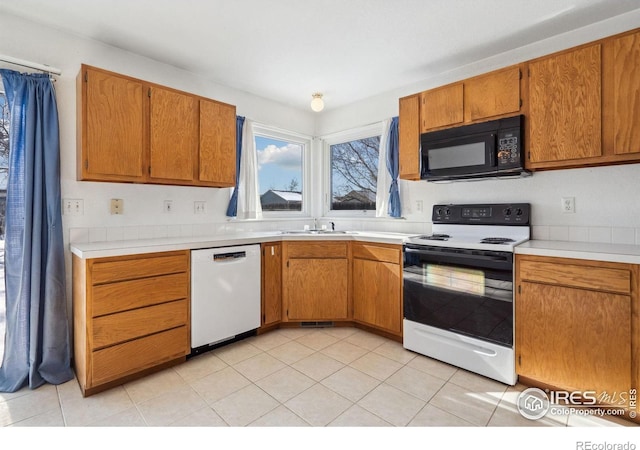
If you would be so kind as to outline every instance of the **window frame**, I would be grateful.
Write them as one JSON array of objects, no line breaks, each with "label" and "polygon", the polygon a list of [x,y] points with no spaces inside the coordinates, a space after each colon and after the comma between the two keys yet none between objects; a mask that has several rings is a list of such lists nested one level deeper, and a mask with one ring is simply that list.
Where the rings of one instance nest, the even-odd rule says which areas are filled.
[{"label": "window frame", "polygon": [[331,146],[333,145],[371,137],[378,136],[382,139],[384,122],[372,124],[328,135],[322,138],[323,160],[322,213],[324,217],[376,218],[376,209],[370,210],[335,210],[331,209],[332,202],[331,179],[332,174],[331,159]]},{"label": "window frame", "polygon": [[[253,127],[253,137],[255,147],[255,138],[258,136],[271,139],[275,139],[297,144],[302,146],[302,159],[301,178],[300,183],[302,187],[302,207],[301,211],[262,211],[263,219],[284,218],[303,218],[310,217],[311,205],[311,179],[310,156],[312,137],[266,125],[259,124],[254,122]],[[256,157],[258,150],[256,145]],[[259,173],[258,175],[258,186],[259,184]]]}]

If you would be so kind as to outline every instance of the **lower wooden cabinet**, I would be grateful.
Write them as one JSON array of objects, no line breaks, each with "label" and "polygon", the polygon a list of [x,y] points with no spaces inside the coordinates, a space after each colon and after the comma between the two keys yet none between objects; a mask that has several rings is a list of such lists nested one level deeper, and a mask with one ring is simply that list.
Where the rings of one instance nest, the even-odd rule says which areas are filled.
[{"label": "lower wooden cabinet", "polygon": [[74,360],[76,373],[83,395],[87,396],[158,368],[184,361],[190,350],[190,322],[189,318],[190,260],[188,251],[162,253],[91,259],[82,259],[74,255],[73,265]]},{"label": "lower wooden cabinet", "polygon": [[282,245],[279,241],[275,243],[265,243],[261,244],[262,254],[262,278],[261,285],[262,289],[261,298],[261,307],[262,311],[261,322],[261,326],[265,327],[279,323],[282,319]]},{"label": "lower wooden cabinet", "polygon": [[348,242],[320,241],[292,241],[283,243],[283,305],[285,309],[283,320],[288,321],[322,321],[345,320],[349,319],[349,275]]},{"label": "lower wooden cabinet", "polygon": [[393,245],[362,243],[354,242],[352,246],[352,274],[353,320],[401,336],[402,330],[402,252],[401,246]]},{"label": "lower wooden cabinet", "polygon": [[615,398],[638,386],[638,364],[636,330],[638,291],[638,269],[635,265],[521,255],[516,255],[516,369],[521,377],[561,389],[572,391],[596,391],[599,399]]}]

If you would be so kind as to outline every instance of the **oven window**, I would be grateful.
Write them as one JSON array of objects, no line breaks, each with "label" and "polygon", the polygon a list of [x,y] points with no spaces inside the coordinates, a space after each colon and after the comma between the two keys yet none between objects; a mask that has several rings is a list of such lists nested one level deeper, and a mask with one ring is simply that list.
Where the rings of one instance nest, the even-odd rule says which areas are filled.
[{"label": "oven window", "polygon": [[485,295],[485,285],[484,272],[480,270],[459,268],[433,264],[425,264],[425,284],[458,292],[464,292],[482,296]]}]

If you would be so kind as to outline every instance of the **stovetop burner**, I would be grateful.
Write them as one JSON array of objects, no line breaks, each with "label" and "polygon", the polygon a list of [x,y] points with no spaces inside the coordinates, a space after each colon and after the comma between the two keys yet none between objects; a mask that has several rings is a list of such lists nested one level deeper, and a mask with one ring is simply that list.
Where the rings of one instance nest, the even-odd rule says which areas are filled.
[{"label": "stovetop burner", "polygon": [[514,239],[502,237],[486,237],[481,240],[480,243],[487,244],[503,244],[513,242],[515,242]]},{"label": "stovetop burner", "polygon": [[440,234],[434,233],[436,234],[419,236],[419,239],[428,240],[447,241],[451,236],[447,234]]}]

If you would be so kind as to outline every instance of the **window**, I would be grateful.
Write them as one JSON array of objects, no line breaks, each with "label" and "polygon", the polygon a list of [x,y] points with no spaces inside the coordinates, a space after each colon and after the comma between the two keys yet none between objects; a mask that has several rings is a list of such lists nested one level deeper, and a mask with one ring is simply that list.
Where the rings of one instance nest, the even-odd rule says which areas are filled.
[{"label": "window", "polygon": [[327,210],[332,212],[343,211],[358,211],[365,214],[376,210],[377,177],[378,173],[380,138],[380,125],[360,130],[350,134],[326,139],[328,157],[329,187],[328,195],[330,199]]},{"label": "window", "polygon": [[260,198],[263,214],[284,215],[305,213],[308,209],[308,192],[305,192],[307,179],[306,172],[306,156],[309,145],[309,139],[269,129],[265,127],[254,125],[258,170],[258,178]]}]

